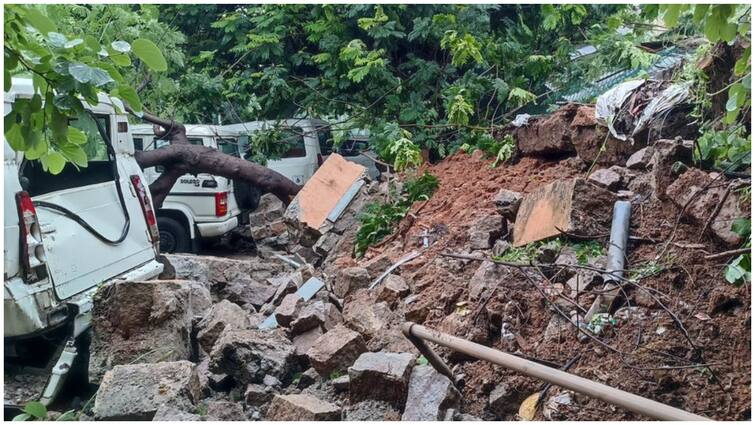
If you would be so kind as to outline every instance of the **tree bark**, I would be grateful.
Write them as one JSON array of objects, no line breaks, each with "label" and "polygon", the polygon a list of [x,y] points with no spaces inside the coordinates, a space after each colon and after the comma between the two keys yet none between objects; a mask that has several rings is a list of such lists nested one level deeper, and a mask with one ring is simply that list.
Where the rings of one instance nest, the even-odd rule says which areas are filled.
[{"label": "tree bark", "polygon": [[147,151],[135,151],[135,158],[140,167],[144,169],[160,165],[164,167],[164,172],[149,186],[155,208],[160,208],[174,184],[182,175],[204,173],[225,177],[234,180],[242,180],[256,187],[263,193],[272,193],[287,205],[296,194],[302,188],[278,172],[241,158],[229,155],[208,147],[189,144],[185,126],[172,120],[166,120],[145,112],[141,118],[153,124],[156,136],[170,141],[170,145],[164,148]]}]

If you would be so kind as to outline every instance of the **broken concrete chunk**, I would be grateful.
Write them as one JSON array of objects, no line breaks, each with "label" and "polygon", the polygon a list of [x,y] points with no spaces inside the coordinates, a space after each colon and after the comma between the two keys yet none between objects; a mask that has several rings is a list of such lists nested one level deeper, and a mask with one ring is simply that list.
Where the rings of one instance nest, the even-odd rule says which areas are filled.
[{"label": "broken concrete chunk", "polygon": [[609,191],[579,178],[567,180],[560,180],[539,188],[525,196],[518,213],[514,229],[514,246],[518,247],[536,241],[559,235],[563,232],[579,235],[593,235],[607,233],[610,226],[615,195]]},{"label": "broken concrete chunk", "polygon": [[571,133],[570,124],[577,108],[568,105],[548,115],[535,117],[530,118],[528,124],[514,129],[514,136],[517,142],[518,149],[524,156],[556,155],[560,155],[574,152],[574,147],[571,140]]},{"label": "broken concrete chunk", "polygon": [[635,170],[644,171],[650,167],[654,153],[654,150],[652,146],[648,146],[639,150],[631,155],[628,159],[626,163],[626,167],[631,170]]},{"label": "broken concrete chunk", "polygon": [[292,394],[290,395],[276,395],[273,399],[269,408],[265,419],[273,421],[336,421],[341,419],[341,409],[335,405],[306,394]]},{"label": "broken concrete chunk", "polygon": [[276,290],[271,300],[271,304],[276,306],[280,304],[284,297],[297,291],[298,287],[295,281],[292,277],[288,275],[283,275],[285,276],[277,277],[272,279],[268,279],[268,281]]},{"label": "broken concrete chunk", "polygon": [[327,232],[343,211],[357,194],[364,182],[363,177],[367,168],[347,160],[333,152],[302,188],[286,209],[284,216],[295,241],[304,246],[312,246],[321,235]]},{"label": "broken concrete chunk", "polygon": [[358,403],[349,405],[344,411],[344,420],[349,421],[399,421],[402,415],[392,406],[386,402],[375,400],[366,400]]},{"label": "broken concrete chunk", "polygon": [[301,389],[306,388],[318,382],[321,378],[317,372],[314,368],[309,368],[300,375],[299,380],[297,387]]},{"label": "broken concrete chunk", "polygon": [[276,287],[263,283],[257,281],[247,277],[245,278],[236,280],[225,285],[218,291],[221,298],[225,299],[240,306],[248,311],[256,311],[266,303],[270,301],[273,296],[276,292]]},{"label": "broken concrete chunk", "polygon": [[513,222],[515,220],[517,212],[520,206],[523,196],[521,193],[505,189],[500,189],[493,199],[493,203],[498,213],[508,220]]},{"label": "broken concrete chunk", "polygon": [[287,383],[295,371],[294,362],[294,348],[290,341],[279,331],[250,329],[252,330],[227,330],[222,333],[216,343],[210,355],[210,370],[215,373],[225,373],[231,376],[239,383],[245,384],[262,382],[265,375],[271,375]]},{"label": "broken concrete chunk", "polygon": [[115,281],[99,288],[94,297],[92,315],[92,340],[90,348],[89,375],[90,382],[99,382],[106,371],[116,365],[132,363],[137,360],[144,363],[163,361],[188,360],[191,353],[190,335],[194,313],[191,309],[191,282],[178,280],[164,281],[158,280],[146,281]]},{"label": "broken concrete chunk", "polygon": [[589,176],[588,180],[593,183],[603,188],[613,191],[620,189],[622,182],[622,176],[616,172],[610,169],[601,169],[595,171]]},{"label": "broken concrete chunk", "polygon": [[200,397],[199,383],[194,364],[188,361],[119,365],[105,373],[96,395],[93,410],[96,420],[151,420],[162,405],[169,405],[183,411],[191,411]]},{"label": "broken concrete chunk", "polygon": [[247,419],[242,408],[241,404],[229,401],[217,400],[207,402],[207,411],[206,420],[211,421],[244,421]]},{"label": "broken concrete chunk", "polygon": [[210,353],[215,343],[223,331],[227,329],[251,329],[251,323],[247,312],[237,305],[226,300],[222,300],[213,306],[205,317],[197,326],[199,330],[197,336],[198,343],[206,353]]},{"label": "broken concrete chunk", "polygon": [[308,351],[311,349],[314,344],[323,334],[323,332],[320,327],[315,327],[315,328],[293,337],[293,343],[295,347],[295,355],[298,357],[306,356]]},{"label": "broken concrete chunk", "polygon": [[[687,205],[684,214],[698,224],[702,226],[706,224],[708,220],[719,204],[721,204],[721,208],[710,223],[710,230],[718,240],[730,246],[739,246],[742,242],[742,236],[731,230],[732,223],[738,218],[749,217],[749,214],[742,209],[739,196],[731,190],[728,194],[725,186],[713,184],[713,177],[699,169],[692,168],[687,171],[669,186],[667,190],[667,195],[679,209]],[[694,197],[688,206],[687,204],[694,195]]]},{"label": "broken concrete chunk", "polygon": [[373,280],[379,277],[386,270],[393,265],[393,261],[385,254],[381,254],[361,263],[360,262],[360,266],[366,269],[369,275],[370,280]]},{"label": "broken concrete chunk", "polygon": [[374,353],[368,352],[360,355],[356,362],[348,369],[350,380],[350,400],[352,404],[368,399],[385,401],[398,409],[402,409],[406,401],[408,385],[412,367],[416,358],[415,354],[407,353],[392,353],[382,352]]},{"label": "broken concrete chunk", "polygon": [[361,267],[348,267],[340,270],[335,280],[333,287],[333,291],[336,296],[340,298],[345,298],[348,294],[352,293],[358,289],[367,288],[370,284],[370,276],[367,270]]},{"label": "broken concrete chunk", "polygon": [[358,333],[340,325],[326,333],[317,339],[307,353],[312,365],[322,377],[329,377],[332,372],[337,371],[344,371],[363,353],[367,350],[362,336]]},{"label": "broken concrete chunk", "polygon": [[470,228],[468,233],[470,246],[471,249],[490,249],[493,245],[494,241],[504,235],[506,231],[506,222],[504,218],[498,215],[490,215],[477,220]]},{"label": "broken concrete chunk", "polygon": [[316,254],[322,257],[327,257],[330,253],[335,251],[335,248],[341,239],[340,235],[334,232],[328,232],[321,236],[317,241],[312,247],[312,248]]},{"label": "broken concrete chunk", "polygon": [[291,322],[296,316],[303,302],[302,297],[295,293],[286,295],[274,312],[275,318],[278,324],[285,327],[289,326]]},{"label": "broken concrete chunk", "polygon": [[410,291],[410,289],[404,278],[398,275],[393,274],[389,274],[383,281],[378,291],[378,295],[377,297],[378,301],[383,301],[392,306],[401,299],[408,295]]},{"label": "broken concrete chunk", "polygon": [[414,366],[410,379],[406,407],[402,416],[402,421],[434,421],[443,420],[448,409],[459,409],[461,395],[450,380],[436,371],[431,365]]}]

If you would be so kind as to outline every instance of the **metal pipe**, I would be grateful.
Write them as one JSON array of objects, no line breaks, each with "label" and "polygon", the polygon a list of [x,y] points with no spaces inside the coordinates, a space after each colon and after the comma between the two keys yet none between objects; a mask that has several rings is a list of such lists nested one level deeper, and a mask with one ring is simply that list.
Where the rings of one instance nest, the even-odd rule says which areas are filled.
[{"label": "metal pipe", "polygon": [[402,325],[402,331],[406,334],[444,346],[464,354],[500,365],[526,375],[538,378],[551,384],[599,399],[637,413],[661,420],[686,421],[697,421],[710,419],[645,398],[590,380],[527,360],[478,344],[446,334],[431,330],[420,325],[411,322],[407,322]]}]

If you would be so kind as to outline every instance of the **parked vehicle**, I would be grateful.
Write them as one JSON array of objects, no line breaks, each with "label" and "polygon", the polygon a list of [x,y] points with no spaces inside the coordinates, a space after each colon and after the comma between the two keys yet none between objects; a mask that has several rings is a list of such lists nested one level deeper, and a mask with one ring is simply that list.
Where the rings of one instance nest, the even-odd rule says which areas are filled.
[{"label": "parked vehicle", "polygon": [[291,135],[282,142],[290,144],[290,148],[278,160],[269,160],[265,166],[280,173],[296,183],[302,185],[308,181],[323,161],[320,149],[321,139],[330,137],[329,125],[326,121],[315,119],[287,119],[278,121],[256,121],[220,126],[221,129],[237,133],[239,138],[240,155],[245,158],[251,157],[252,152],[249,151],[249,136],[258,131],[279,127]]},{"label": "parked vehicle", "polygon": [[[260,192],[250,185],[223,177],[202,173],[195,175],[187,174],[179,178],[164,201],[162,207],[157,210],[157,218],[160,235],[160,252],[181,252],[196,251],[202,239],[220,237],[248,221],[248,212],[257,208]],[[190,143],[220,150],[227,154],[238,155],[238,134],[212,125],[186,125],[187,136]],[[167,146],[170,142],[155,137],[152,125],[133,125],[132,130],[136,150],[151,150]],[[162,172],[162,167],[154,167],[144,171],[149,183],[154,182]]]},{"label": "parked vehicle", "polygon": [[[361,165],[367,168],[367,174],[373,180],[378,180],[381,174],[381,169],[376,162],[377,154],[369,148],[369,135],[351,133],[338,147],[338,153],[347,160]],[[321,147],[324,156],[327,157],[332,149],[332,143],[325,154],[327,148]]]},{"label": "parked vehicle", "polygon": [[[88,166],[79,168],[69,163],[58,176],[43,170],[39,161],[26,159],[23,154],[13,151],[6,139],[4,145],[4,302],[5,372],[25,374],[30,364],[36,372],[46,368],[50,376],[37,381],[40,388],[30,388],[29,380],[5,379],[6,395],[16,390],[12,385],[20,385],[36,399],[48,404],[55,396],[79,353],[81,338],[85,339],[90,325],[93,293],[101,283],[119,279],[143,280],[155,277],[164,269],[158,260],[158,238],[157,223],[144,175],[133,157],[133,143],[126,115],[115,111],[110,97],[101,94],[97,105],[85,105],[86,111],[68,123],[83,131],[89,139],[83,147],[88,156]],[[4,114],[7,118],[15,101],[32,98],[34,91],[31,79],[13,79],[11,89],[4,96]]]}]

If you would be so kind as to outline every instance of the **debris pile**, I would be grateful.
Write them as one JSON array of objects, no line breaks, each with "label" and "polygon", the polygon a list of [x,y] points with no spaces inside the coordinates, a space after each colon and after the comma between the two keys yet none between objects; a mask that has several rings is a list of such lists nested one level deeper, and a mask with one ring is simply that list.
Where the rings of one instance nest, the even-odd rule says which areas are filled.
[{"label": "debris pile", "polygon": [[[750,293],[723,281],[722,263],[705,261],[705,256],[740,244],[729,223],[751,213],[734,192],[747,183],[694,169],[689,142],[682,139],[636,140],[634,144],[615,138],[597,120],[594,106],[567,105],[551,115],[531,118],[526,125],[512,129],[521,154],[517,162],[494,167],[480,153],[458,153],[424,169],[438,178],[439,188],[428,201],[415,204],[390,238],[355,259],[353,248],[359,210],[374,197],[384,197],[389,185],[365,181],[363,168],[332,155],[288,208],[265,200],[249,225],[262,248],[252,257],[229,259],[191,255],[165,255],[174,270],[153,282],[119,282],[100,289],[95,300],[92,368],[101,383],[93,409],[96,419],[327,420],[510,420],[520,417],[551,420],[642,419],[638,415],[561,388],[542,387],[542,382],[443,348],[436,350],[453,371],[454,381],[436,371],[400,331],[407,320],[503,351],[715,419],[748,419],[750,414]],[[619,200],[631,202],[631,218],[625,269],[615,301],[589,319],[586,313],[615,278],[606,257],[614,203]]]}]

